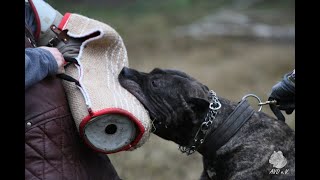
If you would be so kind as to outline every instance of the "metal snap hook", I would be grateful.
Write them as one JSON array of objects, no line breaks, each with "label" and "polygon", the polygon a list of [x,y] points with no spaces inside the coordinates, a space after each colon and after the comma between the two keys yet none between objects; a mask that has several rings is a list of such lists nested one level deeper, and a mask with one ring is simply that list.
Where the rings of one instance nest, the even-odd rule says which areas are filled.
[{"label": "metal snap hook", "polygon": [[271,104],[277,104],[277,101],[275,100],[270,100],[272,101],[267,101],[257,104],[260,106]]},{"label": "metal snap hook", "polygon": [[244,100],[249,97],[251,97],[249,96],[253,97],[257,99],[259,103],[258,104],[260,107],[258,111],[260,112],[262,108],[263,107],[259,104],[263,104],[262,103],[261,99],[256,95],[254,94],[248,94],[246,95],[241,99]]},{"label": "metal snap hook", "polygon": [[221,108],[221,103],[217,102],[219,103],[216,103],[217,107],[213,107],[213,103],[211,103],[209,104],[209,108],[213,110],[217,110]]}]

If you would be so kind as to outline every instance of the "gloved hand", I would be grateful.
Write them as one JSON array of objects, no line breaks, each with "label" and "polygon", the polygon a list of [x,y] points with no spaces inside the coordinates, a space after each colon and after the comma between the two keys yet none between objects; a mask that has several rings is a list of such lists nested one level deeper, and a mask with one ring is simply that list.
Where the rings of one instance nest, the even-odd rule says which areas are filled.
[{"label": "gloved hand", "polygon": [[[291,114],[295,109],[295,69],[293,72],[285,74],[282,80],[276,84],[272,87],[271,93],[268,100],[270,101],[272,100],[276,100],[277,102],[277,107],[279,110],[283,110],[287,113],[285,114]],[[271,108],[274,112],[273,108],[275,107]],[[277,115],[275,112],[274,113]]]},{"label": "gloved hand", "polygon": [[[68,40],[65,42],[61,40],[57,42],[56,47],[61,53],[66,61],[71,63],[75,63],[78,64],[77,60],[75,58],[79,55],[80,47],[85,39],[81,38],[73,38],[68,36]],[[70,76],[63,73],[57,75],[59,78],[72,82],[76,83],[77,86],[81,86],[78,80]]]},{"label": "gloved hand", "polygon": [[62,53],[64,57],[67,57],[74,58],[78,56],[80,49],[80,47],[84,39],[79,38],[75,38],[69,37],[67,42],[66,43],[62,41],[59,42],[56,47]]}]

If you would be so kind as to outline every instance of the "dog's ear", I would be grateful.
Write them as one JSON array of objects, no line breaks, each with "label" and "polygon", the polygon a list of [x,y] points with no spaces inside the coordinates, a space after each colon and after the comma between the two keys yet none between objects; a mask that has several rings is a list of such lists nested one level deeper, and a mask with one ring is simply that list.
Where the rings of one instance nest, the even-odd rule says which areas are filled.
[{"label": "dog's ear", "polygon": [[187,101],[191,107],[197,108],[206,109],[209,107],[209,102],[205,99],[201,98],[191,97],[191,99],[190,97],[188,101]]},{"label": "dog's ear", "polygon": [[190,98],[189,98],[187,102],[190,107],[198,117],[197,116],[194,120],[195,122],[193,123],[197,123],[198,119],[203,117],[204,113],[206,113],[208,111],[209,105],[210,104],[207,99],[199,98],[192,97]]}]

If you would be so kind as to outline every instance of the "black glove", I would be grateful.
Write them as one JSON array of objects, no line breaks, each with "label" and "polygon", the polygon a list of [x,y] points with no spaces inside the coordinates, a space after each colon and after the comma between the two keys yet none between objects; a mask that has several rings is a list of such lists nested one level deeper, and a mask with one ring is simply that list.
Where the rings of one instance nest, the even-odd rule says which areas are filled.
[{"label": "black glove", "polygon": [[[64,57],[71,58],[75,58],[79,55],[80,49],[80,47],[82,44],[86,39],[85,37],[78,38],[70,37],[68,34],[68,29],[61,30],[59,29],[54,25],[53,25],[49,28],[53,31],[52,32],[50,35],[54,37],[49,41],[47,46],[54,47],[55,47],[61,52]],[[56,35],[51,35],[54,34]]]},{"label": "black glove", "polygon": [[[53,40],[51,44],[52,46],[57,48],[62,54],[65,60],[65,61],[69,63],[64,67],[66,67],[70,64],[74,63],[79,65],[77,60],[75,58],[79,55],[80,49],[80,47],[85,40],[85,38],[74,38],[67,35],[67,30],[63,30],[65,31],[58,32],[58,36],[54,39]],[[81,86],[78,80],[66,74],[62,73],[63,74],[57,74],[57,77],[72,82],[74,82],[76,85]],[[63,40],[65,37],[66,41]]]},{"label": "black glove", "polygon": [[82,42],[85,40],[78,38],[73,38],[69,37],[68,42],[66,43],[62,41],[59,41],[61,42],[57,44],[56,48],[62,53],[64,57],[70,57],[74,58],[78,56],[80,49],[81,44],[82,46]]},{"label": "black glove", "polygon": [[284,110],[287,114],[291,114],[295,109],[295,70],[291,73],[285,74],[282,80],[273,86],[268,100],[270,101],[275,100],[277,101],[276,105],[274,104],[270,104],[271,109],[279,119],[284,120],[284,117],[279,110]]}]

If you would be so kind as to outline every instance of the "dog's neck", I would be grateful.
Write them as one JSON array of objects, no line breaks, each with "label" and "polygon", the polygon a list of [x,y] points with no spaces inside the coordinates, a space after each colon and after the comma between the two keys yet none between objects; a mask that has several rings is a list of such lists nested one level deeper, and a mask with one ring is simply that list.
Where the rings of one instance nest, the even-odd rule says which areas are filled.
[{"label": "dog's neck", "polygon": [[218,128],[217,127],[221,125],[226,118],[231,114],[237,105],[236,103],[221,97],[218,97],[219,100],[221,104],[221,108],[219,109],[211,127],[213,131],[214,130]]},{"label": "dog's neck", "polygon": [[[221,108],[219,109],[215,118],[212,123],[210,131],[214,131],[227,119],[229,115],[233,112],[237,105],[235,102],[232,102],[224,98],[220,97],[218,97],[221,104]],[[204,147],[200,146],[198,150],[197,150],[200,154],[204,155],[204,152],[209,151],[209,149],[207,149]],[[201,120],[201,122],[200,125],[202,122]]]}]

